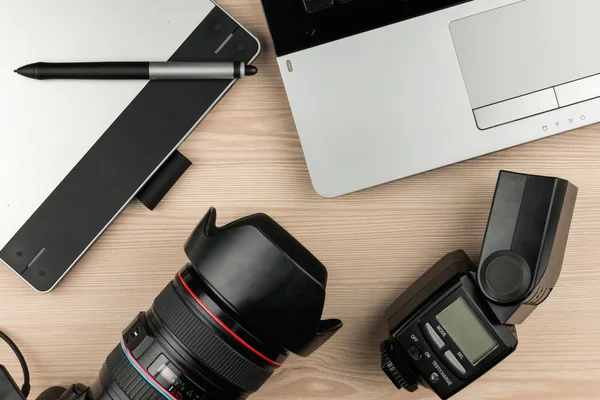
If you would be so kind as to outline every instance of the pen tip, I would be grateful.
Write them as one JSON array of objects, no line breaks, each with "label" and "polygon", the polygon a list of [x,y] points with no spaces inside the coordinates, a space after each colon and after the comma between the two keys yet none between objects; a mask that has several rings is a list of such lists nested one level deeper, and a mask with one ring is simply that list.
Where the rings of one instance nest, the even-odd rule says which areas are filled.
[{"label": "pen tip", "polygon": [[258,68],[252,65],[246,65],[245,70],[245,75],[248,76],[252,76],[257,74],[258,72]]},{"label": "pen tip", "polygon": [[35,65],[31,64],[30,65],[26,65],[15,70],[14,72],[22,76],[30,78],[37,78],[36,75],[36,70]]}]

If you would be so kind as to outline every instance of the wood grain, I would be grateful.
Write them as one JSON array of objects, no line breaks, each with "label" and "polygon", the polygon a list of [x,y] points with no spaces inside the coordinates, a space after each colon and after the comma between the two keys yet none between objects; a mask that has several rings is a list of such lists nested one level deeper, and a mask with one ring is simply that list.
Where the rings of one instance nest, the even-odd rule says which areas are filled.
[{"label": "wood grain", "polygon": [[[593,126],[333,200],[324,200],[313,192],[258,0],[222,0],[222,5],[260,38],[265,48],[257,63],[261,74],[237,84],[181,148],[194,164],[154,213],[135,202],[129,207],[51,295],[37,295],[6,268],[0,268],[0,326],[20,344],[32,368],[33,398],[43,389],[55,384],[92,383],[107,354],[119,340],[120,332],[140,310],[144,310],[186,260],[182,247],[185,239],[210,205],[218,208],[220,224],[250,213],[267,212],[291,232],[324,262],[330,274],[325,316],[343,318],[346,327],[311,358],[291,358],[255,396],[255,400],[297,400],[344,399],[352,400],[435,399],[432,394],[422,389],[411,395],[397,392],[379,369],[378,343],[386,334],[382,316],[384,309],[425,270],[445,253],[460,248],[477,258],[498,170],[502,169],[559,176],[570,180],[581,188],[561,279],[548,301],[520,328],[520,346],[517,352],[457,397],[464,400],[553,399],[600,399],[600,348],[598,344],[600,284],[600,126]],[[17,362],[6,348],[0,345],[0,359],[21,380]]]}]

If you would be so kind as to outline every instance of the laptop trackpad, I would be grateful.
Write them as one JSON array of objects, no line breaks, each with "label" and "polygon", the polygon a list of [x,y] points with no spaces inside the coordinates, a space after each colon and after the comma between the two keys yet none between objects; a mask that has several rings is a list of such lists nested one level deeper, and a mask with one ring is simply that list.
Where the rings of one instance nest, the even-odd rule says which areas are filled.
[{"label": "laptop trackpad", "polygon": [[[600,25],[597,17],[600,6],[597,0],[528,0],[452,22],[450,28],[472,107],[478,120],[478,125],[483,129],[498,125],[592,98],[600,96],[600,74],[600,56],[600,47],[595,43],[600,34]],[[587,80],[571,83],[587,77],[591,77]]]}]

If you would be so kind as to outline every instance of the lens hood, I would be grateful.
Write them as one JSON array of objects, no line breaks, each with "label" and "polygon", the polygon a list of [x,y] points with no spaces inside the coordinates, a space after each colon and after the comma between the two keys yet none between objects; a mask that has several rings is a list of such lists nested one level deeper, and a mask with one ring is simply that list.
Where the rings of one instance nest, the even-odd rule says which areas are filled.
[{"label": "lens hood", "polygon": [[217,211],[212,207],[198,225],[185,244],[185,251],[195,270],[204,281],[214,301],[228,308],[237,321],[260,340],[276,344],[297,355],[308,356],[322,345],[342,327],[342,321],[335,319],[321,321],[326,293],[327,271],[324,265],[290,234],[270,217],[264,214],[256,214],[238,220],[221,227],[216,226]]}]

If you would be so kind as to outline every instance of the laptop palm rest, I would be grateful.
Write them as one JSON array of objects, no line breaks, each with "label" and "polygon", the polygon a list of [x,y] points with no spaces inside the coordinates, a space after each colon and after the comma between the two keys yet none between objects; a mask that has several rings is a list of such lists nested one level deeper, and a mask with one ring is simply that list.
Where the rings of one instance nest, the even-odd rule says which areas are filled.
[{"label": "laptop palm rest", "polygon": [[581,11],[595,9],[598,0],[528,0],[452,22],[450,28],[474,115],[479,129],[487,129],[592,99],[600,96],[600,49],[595,42],[600,35],[600,27],[596,14]]}]

